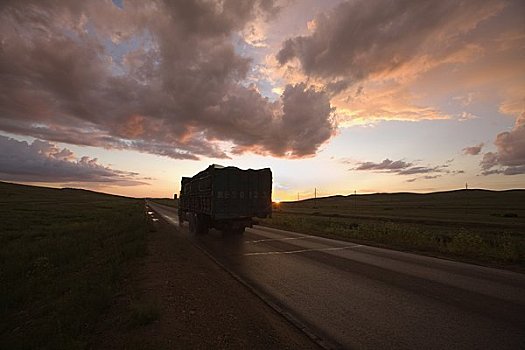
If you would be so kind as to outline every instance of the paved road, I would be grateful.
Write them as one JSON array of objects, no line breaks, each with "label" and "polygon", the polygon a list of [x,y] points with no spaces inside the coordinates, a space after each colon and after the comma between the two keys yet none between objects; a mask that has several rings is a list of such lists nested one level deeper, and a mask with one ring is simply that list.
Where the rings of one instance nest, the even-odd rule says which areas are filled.
[{"label": "paved road", "polygon": [[[225,266],[300,320],[322,337],[344,348],[375,349],[525,349],[525,275],[467,264],[290,232],[256,226],[241,237],[222,237],[221,233],[213,230],[206,236],[188,236]],[[176,212],[168,207],[152,204],[153,208],[170,222],[178,224]]]}]

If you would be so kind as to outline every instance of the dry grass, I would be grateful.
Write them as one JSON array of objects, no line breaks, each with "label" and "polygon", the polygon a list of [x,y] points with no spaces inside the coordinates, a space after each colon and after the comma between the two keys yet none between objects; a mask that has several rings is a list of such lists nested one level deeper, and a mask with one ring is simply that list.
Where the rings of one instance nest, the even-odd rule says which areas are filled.
[{"label": "dry grass", "polygon": [[[486,191],[458,191],[446,193],[438,193],[426,195],[408,194],[383,194],[362,196],[336,197],[298,202],[282,203],[279,210],[274,211],[273,218],[261,220],[261,224],[278,228],[360,242],[399,249],[433,254],[504,266],[518,265],[525,266],[525,191],[490,192]],[[468,212],[460,208],[463,203],[468,203]],[[466,197],[469,202],[461,202]]]}]

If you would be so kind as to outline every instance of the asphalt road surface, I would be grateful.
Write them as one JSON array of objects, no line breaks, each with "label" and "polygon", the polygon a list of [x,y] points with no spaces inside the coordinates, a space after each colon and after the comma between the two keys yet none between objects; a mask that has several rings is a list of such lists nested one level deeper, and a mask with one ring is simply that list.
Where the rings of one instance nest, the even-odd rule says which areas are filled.
[{"label": "asphalt road surface", "polygon": [[[223,265],[273,302],[297,318],[316,334],[336,347],[354,349],[525,349],[525,275],[512,272],[362,245],[258,226],[247,230],[243,236],[225,236],[214,230],[204,236],[189,235],[186,223],[181,231]],[[178,226],[177,212],[172,208],[149,203],[151,207],[170,222]]]}]

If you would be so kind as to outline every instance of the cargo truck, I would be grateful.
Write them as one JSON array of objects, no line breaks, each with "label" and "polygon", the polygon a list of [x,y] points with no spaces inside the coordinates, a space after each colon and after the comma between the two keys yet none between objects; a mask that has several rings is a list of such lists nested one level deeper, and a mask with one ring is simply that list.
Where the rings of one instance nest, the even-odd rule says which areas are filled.
[{"label": "cargo truck", "polygon": [[251,227],[255,222],[254,217],[262,218],[271,217],[272,209],[272,174],[270,168],[244,170],[234,167],[225,167],[214,164],[192,177],[183,177],[181,181],[181,187],[178,212],[179,222],[181,226],[185,221],[189,222],[189,229],[191,233],[200,234],[206,234],[212,227],[225,233],[242,234],[246,227]]}]

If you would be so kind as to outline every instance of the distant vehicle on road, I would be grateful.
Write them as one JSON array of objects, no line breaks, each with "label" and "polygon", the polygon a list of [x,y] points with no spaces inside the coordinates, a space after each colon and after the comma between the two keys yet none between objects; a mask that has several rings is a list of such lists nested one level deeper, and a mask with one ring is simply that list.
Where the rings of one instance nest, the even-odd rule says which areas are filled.
[{"label": "distant vehicle on road", "polygon": [[183,177],[181,181],[181,190],[179,198],[178,214],[180,225],[185,221],[189,222],[190,233],[206,234],[211,227],[227,233],[242,234],[246,227],[251,227],[255,223],[253,217],[263,218],[270,217],[272,212],[272,173],[269,168],[244,170],[234,167],[225,167],[214,164],[192,177]]}]

